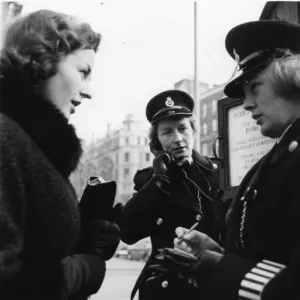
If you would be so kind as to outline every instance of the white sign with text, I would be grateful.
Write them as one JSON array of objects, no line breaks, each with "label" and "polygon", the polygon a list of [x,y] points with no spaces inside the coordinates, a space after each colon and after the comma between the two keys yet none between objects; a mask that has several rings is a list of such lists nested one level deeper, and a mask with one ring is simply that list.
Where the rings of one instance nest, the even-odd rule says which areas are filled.
[{"label": "white sign with text", "polygon": [[275,142],[275,140],[261,135],[260,131],[260,127],[251,117],[251,113],[244,110],[242,105],[240,105],[229,109],[228,114],[228,140],[229,150],[228,148],[229,156],[229,186],[238,186],[245,175],[254,164],[271,149]]}]

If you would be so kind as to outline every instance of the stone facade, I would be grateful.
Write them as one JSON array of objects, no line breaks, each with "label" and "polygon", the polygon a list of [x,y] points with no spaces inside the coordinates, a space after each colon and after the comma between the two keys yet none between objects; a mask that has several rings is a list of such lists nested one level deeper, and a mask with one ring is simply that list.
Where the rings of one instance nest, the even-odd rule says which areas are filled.
[{"label": "stone facade", "polygon": [[100,176],[107,181],[114,180],[117,182],[117,193],[115,202],[119,202],[126,203],[134,192],[133,187],[133,178],[137,170],[147,167],[152,165],[153,155],[150,151],[148,146],[149,140],[148,136],[149,128],[146,129],[141,122],[136,120],[129,114],[123,122],[122,127],[117,130],[110,130],[109,125],[107,131],[106,136],[93,142],[85,148],[84,154],[81,162],[77,170],[72,174],[71,179],[75,188],[79,198],[85,185],[86,179],[90,176]]}]

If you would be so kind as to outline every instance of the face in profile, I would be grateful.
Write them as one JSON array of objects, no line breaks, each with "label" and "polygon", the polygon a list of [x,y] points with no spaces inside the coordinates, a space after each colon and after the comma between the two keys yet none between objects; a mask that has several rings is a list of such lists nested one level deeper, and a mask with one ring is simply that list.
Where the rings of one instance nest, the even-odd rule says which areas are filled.
[{"label": "face in profile", "polygon": [[194,131],[191,125],[190,119],[188,117],[184,117],[179,119],[167,119],[159,121],[157,128],[157,133],[158,139],[161,144],[162,148],[172,153],[172,154],[176,159],[180,159],[185,157],[190,158],[192,154],[193,146],[194,148],[195,135]]},{"label": "face in profile", "polygon": [[62,57],[57,66],[57,74],[46,80],[42,88],[43,89],[42,93],[46,99],[52,102],[65,116],[68,120],[75,111],[76,106],[80,105],[83,99],[92,97],[91,93],[90,82],[92,72],[95,62],[95,52],[91,49],[79,49]]},{"label": "face in profile", "polygon": [[244,109],[249,111],[252,113],[252,117],[260,127],[262,135],[274,138],[280,137],[284,130],[300,116],[299,103],[293,99],[288,99],[280,95],[276,94],[268,76],[268,69],[265,69],[254,78],[244,85],[245,100],[244,101]]}]

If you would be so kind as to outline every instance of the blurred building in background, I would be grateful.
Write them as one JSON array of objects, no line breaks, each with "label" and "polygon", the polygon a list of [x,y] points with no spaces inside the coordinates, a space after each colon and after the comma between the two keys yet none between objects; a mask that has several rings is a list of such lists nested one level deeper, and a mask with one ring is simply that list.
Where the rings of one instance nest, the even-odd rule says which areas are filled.
[{"label": "blurred building in background", "polygon": [[210,90],[207,91],[200,95],[199,102],[200,100],[200,128],[199,132],[200,136],[200,150],[202,155],[207,156],[213,156],[212,144],[218,135],[218,100],[219,100],[225,97],[224,90],[225,85],[218,85],[220,86],[215,86]]},{"label": "blurred building in background", "polygon": [[[225,85],[215,85],[207,84],[202,82],[198,82],[198,93],[197,98],[200,103],[200,115],[195,117],[200,118],[200,127],[197,132],[200,136],[200,150],[202,155],[209,156],[213,156],[212,148],[212,144],[214,140],[218,135],[218,116],[217,111],[218,105],[218,101],[225,96],[223,90]],[[174,84],[174,88],[184,91],[191,95],[196,102],[194,95],[194,80],[191,78],[185,78]]]},{"label": "blurred building in background", "polygon": [[117,182],[117,192],[115,202],[119,202],[126,203],[131,197],[134,192],[134,188],[133,178],[137,170],[147,167],[152,165],[153,155],[149,149],[149,139],[148,137],[149,129],[144,127],[142,123],[134,118],[132,114],[128,114],[122,124],[121,128],[112,131],[109,124],[107,130],[105,137],[94,141],[84,149],[84,154],[77,170],[71,176],[71,180],[75,187],[78,196],[80,197],[88,177],[93,176],[100,176],[107,181],[114,180]]},{"label": "blurred building in background", "polygon": [[[193,98],[194,100],[194,79],[192,78],[185,78],[179,81],[174,84],[174,89],[182,90],[183,91],[191,95]],[[199,81],[198,84],[198,92],[197,99],[199,99],[203,93],[214,88],[216,85],[207,84]]]},{"label": "blurred building in background", "polygon": [[1,21],[0,30],[0,50],[2,47],[3,39],[5,36],[6,30],[8,25],[19,15],[20,15],[23,7],[21,4],[16,1],[3,1],[1,2],[0,11],[0,23]]}]

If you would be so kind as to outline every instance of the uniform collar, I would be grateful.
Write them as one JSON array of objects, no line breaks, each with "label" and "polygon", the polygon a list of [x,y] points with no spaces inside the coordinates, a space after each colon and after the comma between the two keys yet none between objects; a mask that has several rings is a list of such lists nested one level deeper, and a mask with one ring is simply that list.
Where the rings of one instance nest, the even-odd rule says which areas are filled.
[{"label": "uniform collar", "polygon": [[280,143],[280,142],[283,138],[284,136],[290,128],[292,125],[291,123],[284,131],[278,139],[277,137],[276,144]]},{"label": "uniform collar", "polygon": [[[300,118],[298,118],[293,124],[286,129],[281,138],[279,143],[275,144],[275,145],[272,152],[273,152],[270,162],[272,164],[276,163],[287,151],[289,153],[294,151],[297,147],[299,142],[300,142]],[[290,148],[291,143],[292,143],[294,142],[295,147]]]}]

